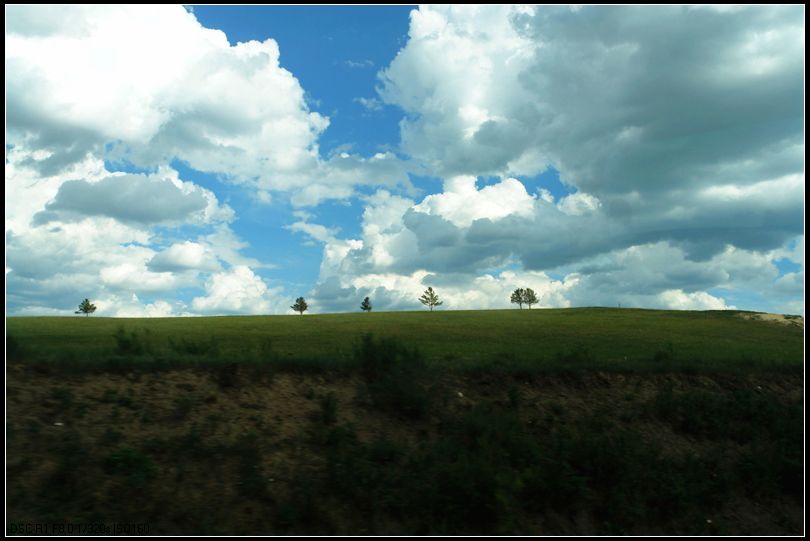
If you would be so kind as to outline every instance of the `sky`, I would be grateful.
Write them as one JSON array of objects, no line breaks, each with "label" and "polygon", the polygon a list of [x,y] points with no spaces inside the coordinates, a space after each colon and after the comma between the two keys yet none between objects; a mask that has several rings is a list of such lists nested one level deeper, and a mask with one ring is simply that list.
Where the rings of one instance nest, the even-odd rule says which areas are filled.
[{"label": "sky", "polygon": [[6,6],[6,309],[8,315],[70,315],[86,297],[97,306],[96,316],[143,317],[296,313],[290,308],[298,296],[306,297],[310,313],[356,312],[367,295],[376,310],[424,310],[417,298],[430,285],[443,301],[442,310],[510,308],[510,291],[525,286],[535,290],[541,307],[611,306],[689,310],[739,309],[804,315],[804,6],[683,7],[679,6],[115,6]]}]

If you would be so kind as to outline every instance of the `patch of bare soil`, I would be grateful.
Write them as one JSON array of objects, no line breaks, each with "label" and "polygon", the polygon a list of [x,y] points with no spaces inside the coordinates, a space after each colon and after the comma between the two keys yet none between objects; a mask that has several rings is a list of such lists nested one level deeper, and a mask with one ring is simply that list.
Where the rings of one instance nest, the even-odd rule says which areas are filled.
[{"label": "patch of bare soil", "polygon": [[804,328],[804,320],[802,316],[794,315],[787,315],[767,313],[740,313],[739,316],[745,319],[763,321],[789,326],[796,326],[802,329]]}]

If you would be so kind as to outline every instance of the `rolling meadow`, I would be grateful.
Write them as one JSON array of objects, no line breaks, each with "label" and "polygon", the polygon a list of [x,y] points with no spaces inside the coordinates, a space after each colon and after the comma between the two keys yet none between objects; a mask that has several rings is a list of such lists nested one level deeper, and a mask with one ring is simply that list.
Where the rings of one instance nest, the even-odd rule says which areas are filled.
[{"label": "rolling meadow", "polygon": [[803,318],[729,311],[693,312],[595,308],[416,312],[146,319],[80,317],[7,318],[7,490],[9,525],[36,522],[149,524],[149,533],[261,534],[800,534],[803,527]]}]

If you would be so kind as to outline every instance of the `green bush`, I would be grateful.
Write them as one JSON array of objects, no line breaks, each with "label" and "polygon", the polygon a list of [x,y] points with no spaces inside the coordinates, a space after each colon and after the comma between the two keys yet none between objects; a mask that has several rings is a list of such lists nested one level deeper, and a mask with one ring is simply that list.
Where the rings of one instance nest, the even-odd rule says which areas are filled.
[{"label": "green bush", "polygon": [[197,402],[197,397],[192,394],[188,394],[174,398],[174,408],[173,415],[176,420],[181,420],[186,418],[190,414]]},{"label": "green bush", "polygon": [[23,356],[23,348],[21,343],[19,339],[15,336],[7,334],[5,343],[6,347],[6,357],[8,360],[15,361],[20,360]]},{"label": "green bush", "polygon": [[395,340],[388,338],[377,340],[368,334],[362,337],[354,352],[354,359],[366,381],[366,387],[372,404],[375,408],[393,415],[408,418],[425,418],[428,414],[433,399],[431,391],[424,383],[427,370],[423,357],[416,348],[408,348]]},{"label": "green bush", "polygon": [[108,456],[104,462],[104,467],[107,473],[121,474],[126,476],[129,485],[136,488],[141,486],[156,475],[157,469],[151,457],[136,449],[126,447],[115,451]]},{"label": "green bush", "polygon": [[258,436],[253,430],[240,435],[232,446],[230,450],[238,458],[238,486],[240,493],[246,496],[264,499],[269,496],[267,484],[261,465],[262,455]]},{"label": "green bush", "polygon": [[59,406],[63,409],[67,409],[72,405],[73,401],[73,395],[72,391],[68,388],[62,387],[52,387],[49,397],[59,402]]},{"label": "green bush", "polygon": [[146,351],[146,347],[142,339],[138,335],[135,330],[128,334],[123,327],[118,327],[114,337],[116,344],[116,353],[123,355],[143,355]]},{"label": "green bush", "polygon": [[566,364],[585,364],[593,362],[593,357],[590,351],[583,344],[579,343],[574,345],[567,349],[557,353],[556,359],[559,363]]},{"label": "green bush", "polygon": [[669,362],[675,360],[675,353],[673,344],[671,342],[667,342],[664,347],[655,352],[653,356],[653,361],[657,363],[662,363]]},{"label": "green bush", "polygon": [[224,389],[238,386],[239,382],[239,377],[240,367],[238,363],[234,362],[229,362],[227,363],[218,363],[211,366],[210,373],[211,377],[219,387]]},{"label": "green bush", "polygon": [[176,341],[169,337],[169,345],[171,350],[179,354],[199,357],[206,356],[204,357],[214,358],[218,356],[220,351],[220,340],[212,336],[206,341],[194,341],[183,338]]},{"label": "green bush", "polygon": [[354,361],[359,367],[363,375],[367,381],[374,381],[394,372],[402,372],[415,373],[423,370],[425,366],[423,357],[416,348],[409,348],[393,338],[384,338],[377,340],[370,334],[364,334],[354,349]]},{"label": "green bush", "polygon": [[332,391],[319,400],[320,409],[318,413],[318,421],[325,425],[333,425],[337,420],[337,397]]}]

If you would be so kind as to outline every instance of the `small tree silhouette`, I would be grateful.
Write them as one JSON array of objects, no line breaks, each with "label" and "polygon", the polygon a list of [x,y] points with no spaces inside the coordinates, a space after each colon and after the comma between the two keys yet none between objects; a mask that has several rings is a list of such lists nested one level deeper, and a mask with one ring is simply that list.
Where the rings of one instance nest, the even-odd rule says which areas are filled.
[{"label": "small tree silhouette", "polygon": [[372,305],[370,301],[369,297],[365,297],[363,301],[360,306],[363,311],[370,312],[372,309]]},{"label": "small tree silhouette", "polygon": [[512,294],[510,299],[511,303],[519,304],[520,309],[522,309],[522,305],[525,301],[524,302],[524,298],[526,290],[522,288],[517,288]]},{"label": "small tree silhouette", "polygon": [[76,314],[84,313],[87,317],[91,313],[96,312],[96,306],[90,303],[89,299],[85,298],[79,306],[79,310],[75,311],[75,315]]},{"label": "small tree silhouette", "polygon": [[530,288],[526,288],[524,292],[523,298],[523,302],[527,304],[531,310],[531,304],[536,304],[539,302],[534,291]]},{"label": "small tree silhouette", "polygon": [[295,304],[291,306],[292,309],[299,312],[302,316],[305,310],[307,310],[308,306],[304,298],[300,297],[296,299]]},{"label": "small tree silhouette", "polygon": [[428,288],[419,300],[423,304],[429,307],[432,312],[434,306],[438,306],[444,303],[443,301],[439,301],[438,295],[433,291],[432,287],[428,287]]}]

